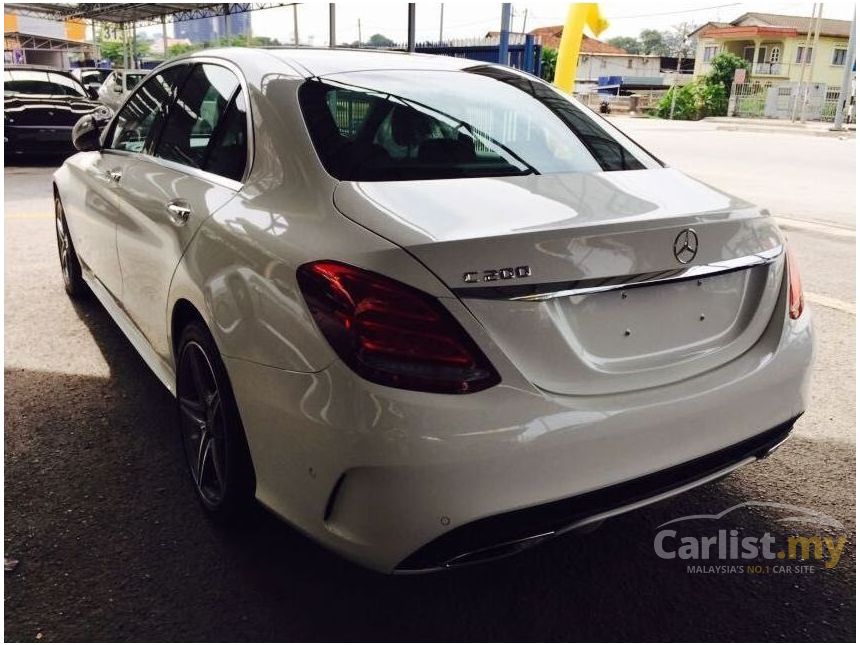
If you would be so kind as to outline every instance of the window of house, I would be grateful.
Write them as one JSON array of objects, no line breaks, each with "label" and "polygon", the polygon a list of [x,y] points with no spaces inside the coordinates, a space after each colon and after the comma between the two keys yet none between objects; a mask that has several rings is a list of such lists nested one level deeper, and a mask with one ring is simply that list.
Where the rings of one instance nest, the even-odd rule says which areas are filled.
[{"label": "window of house", "polygon": [[838,47],[833,50],[831,65],[841,66],[845,65],[847,56],[847,49]]},{"label": "window of house", "polygon": [[707,63],[711,61],[717,55],[718,47],[719,46],[713,45],[709,46],[705,46],[704,49],[703,61]]},{"label": "window of house", "polygon": [[804,62],[804,56],[806,63],[810,63],[812,58],[812,53],[813,47],[799,46],[797,50],[796,58],[795,62],[800,63]]},{"label": "window of house", "polygon": [[770,63],[776,63],[780,62],[780,56],[781,52],[780,47],[776,46],[771,48],[770,55]]}]

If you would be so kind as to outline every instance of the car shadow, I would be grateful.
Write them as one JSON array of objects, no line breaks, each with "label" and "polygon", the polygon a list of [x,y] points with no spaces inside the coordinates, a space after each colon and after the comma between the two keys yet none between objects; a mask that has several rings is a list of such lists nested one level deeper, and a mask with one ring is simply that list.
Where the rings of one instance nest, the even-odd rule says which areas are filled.
[{"label": "car shadow", "polygon": [[[94,338],[110,370],[110,378],[16,369],[6,369],[6,551],[21,562],[6,578],[6,636],[11,640],[34,640],[37,628],[56,640],[298,640],[543,641],[566,640],[849,640],[854,638],[855,545],[853,519],[796,465],[798,455],[815,459],[822,471],[853,472],[854,449],[848,444],[794,437],[773,457],[714,484],[609,521],[592,534],[567,535],[509,559],[439,574],[401,577],[376,574],[335,556],[259,507],[236,529],[210,523],[194,498],[176,429],[174,402],[95,298],[75,303],[75,311]],[[697,513],[715,513],[749,500],[778,501],[812,507],[844,521],[850,540],[837,567],[805,574],[688,573],[685,561],[660,559],[653,548],[657,526],[672,519]],[[770,533],[781,538],[797,528],[778,524],[779,514],[756,508],[733,515],[721,529],[739,528],[746,536]]]}]

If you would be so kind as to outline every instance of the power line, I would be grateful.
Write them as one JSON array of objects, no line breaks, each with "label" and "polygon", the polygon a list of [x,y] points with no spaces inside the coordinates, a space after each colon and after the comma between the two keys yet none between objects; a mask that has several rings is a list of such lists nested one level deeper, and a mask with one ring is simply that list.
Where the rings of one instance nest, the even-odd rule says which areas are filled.
[{"label": "power line", "polygon": [[738,2],[733,3],[688,9],[655,13],[631,15],[627,16],[608,16],[606,20],[616,20],[637,18],[652,17],[671,15],[686,13],[693,13],[703,11],[730,7],[742,5],[744,3]]}]

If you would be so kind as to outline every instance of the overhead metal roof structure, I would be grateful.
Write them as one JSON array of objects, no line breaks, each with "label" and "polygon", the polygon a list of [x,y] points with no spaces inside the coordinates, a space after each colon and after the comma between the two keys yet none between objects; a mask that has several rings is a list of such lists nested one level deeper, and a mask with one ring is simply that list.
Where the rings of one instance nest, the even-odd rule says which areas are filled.
[{"label": "overhead metal roof structure", "polygon": [[72,19],[89,20],[140,27],[160,24],[163,22],[177,22],[222,16],[269,8],[289,6],[297,3],[289,2],[240,3],[162,3],[4,3],[4,11],[12,14],[37,17],[60,21]]}]

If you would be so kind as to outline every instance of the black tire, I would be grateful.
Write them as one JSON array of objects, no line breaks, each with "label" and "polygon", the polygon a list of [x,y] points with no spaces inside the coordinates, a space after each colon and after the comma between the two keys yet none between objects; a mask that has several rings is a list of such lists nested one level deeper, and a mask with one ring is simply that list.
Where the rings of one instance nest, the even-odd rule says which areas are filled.
[{"label": "black tire", "polygon": [[70,297],[76,299],[87,295],[87,286],[82,277],[81,266],[72,242],[61,201],[58,195],[55,195],[55,224],[59,256],[65,291]]},{"label": "black tire", "polygon": [[187,465],[198,499],[211,518],[219,522],[230,523],[240,518],[253,506],[255,483],[252,463],[243,428],[227,373],[210,333],[201,322],[193,321],[185,326],[180,338],[177,362],[177,405],[180,435]]}]

